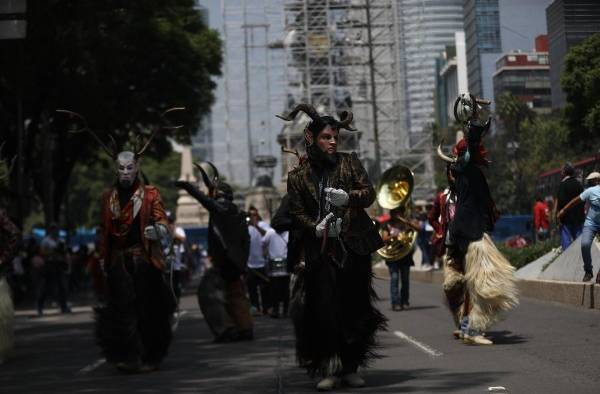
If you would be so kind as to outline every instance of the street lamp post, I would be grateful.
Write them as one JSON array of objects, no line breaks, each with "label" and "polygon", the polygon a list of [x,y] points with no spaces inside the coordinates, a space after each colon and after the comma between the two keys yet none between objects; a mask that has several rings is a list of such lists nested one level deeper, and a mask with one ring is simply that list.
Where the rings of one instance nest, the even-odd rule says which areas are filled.
[{"label": "street lamp post", "polygon": [[[23,78],[22,74],[23,52],[22,42],[17,42],[17,57],[19,64],[17,68],[17,93],[16,97],[17,115],[17,191],[18,199],[17,203],[18,211],[18,224],[22,229],[23,221],[23,162],[24,140],[23,98]],[[27,0],[3,0],[0,4],[0,40],[22,40],[26,38],[27,23],[26,18]]]}]

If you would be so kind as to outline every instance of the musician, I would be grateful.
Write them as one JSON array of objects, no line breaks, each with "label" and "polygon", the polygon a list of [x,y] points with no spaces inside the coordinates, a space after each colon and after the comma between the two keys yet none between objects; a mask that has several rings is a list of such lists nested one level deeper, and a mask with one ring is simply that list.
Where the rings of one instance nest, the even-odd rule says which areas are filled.
[{"label": "musician", "polygon": [[350,387],[362,387],[366,383],[357,373],[358,367],[364,367],[373,356],[376,331],[384,327],[386,318],[373,306],[374,292],[371,281],[372,276],[370,254],[381,247],[383,243],[372,221],[364,210],[375,201],[375,192],[366,172],[355,153],[349,154],[337,153],[337,145],[340,129],[354,130],[350,125],[352,114],[344,112],[341,122],[330,116],[320,116],[312,106],[300,103],[284,120],[293,120],[300,110],[312,118],[304,133],[308,159],[289,173],[287,186],[290,197],[290,212],[294,226],[302,231],[306,266],[304,287],[305,303],[302,313],[294,313],[292,317],[295,325],[297,360],[312,375],[319,374],[322,378],[317,385],[318,390],[331,390],[341,381]]},{"label": "musician", "polygon": [[[396,260],[386,260],[386,264],[388,268],[390,276],[390,297],[393,311],[401,311],[409,308],[409,281],[410,267],[414,264],[412,256],[414,251],[411,247],[411,250],[404,256]],[[418,232],[420,227],[417,221],[405,218],[406,214],[406,207],[402,204],[400,207],[390,210],[390,219],[382,224],[382,230],[381,235],[384,242],[389,242],[396,238],[402,238],[397,242],[408,242],[402,239],[408,236],[407,231],[413,231]],[[399,280],[402,284],[399,292]]]}]

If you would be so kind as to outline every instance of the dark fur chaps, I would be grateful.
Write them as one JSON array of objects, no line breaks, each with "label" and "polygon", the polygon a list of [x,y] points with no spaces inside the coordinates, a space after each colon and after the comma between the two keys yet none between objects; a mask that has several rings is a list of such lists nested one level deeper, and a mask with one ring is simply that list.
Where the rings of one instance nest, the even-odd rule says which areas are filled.
[{"label": "dark fur chaps", "polygon": [[96,309],[96,342],[101,348],[108,363],[117,363],[121,362],[157,365],[163,360],[166,355],[172,338],[171,321],[176,305],[174,298],[161,272],[146,261],[122,261],[111,263],[108,268],[107,275],[107,284],[108,292],[107,305]]},{"label": "dark fur chaps", "polygon": [[370,257],[355,254],[350,251],[344,267],[340,268],[326,257],[321,260],[309,262],[305,270],[299,274],[294,286],[290,312],[294,325],[296,337],[296,353],[299,364],[312,376],[317,375],[323,376],[355,372],[357,368],[367,366],[372,359],[379,357],[376,353],[376,332],[386,328],[386,318],[377,310],[373,304],[377,297],[372,285],[372,271]]}]

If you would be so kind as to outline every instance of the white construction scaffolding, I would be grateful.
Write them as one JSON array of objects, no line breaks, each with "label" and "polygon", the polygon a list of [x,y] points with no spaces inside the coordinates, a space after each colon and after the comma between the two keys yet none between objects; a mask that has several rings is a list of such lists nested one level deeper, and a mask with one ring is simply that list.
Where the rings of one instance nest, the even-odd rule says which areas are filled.
[{"label": "white construction scaffolding", "polygon": [[[351,110],[355,116],[355,125],[360,132],[342,139],[341,150],[358,150],[369,172],[376,178],[388,168],[396,164],[407,165],[415,174],[415,198],[421,198],[429,195],[433,187],[433,168],[426,163],[431,163],[431,139],[425,140],[411,146],[408,126],[403,111],[403,73],[399,59],[400,32],[398,18],[397,0],[284,0],[286,63],[288,90],[288,111],[297,103],[306,102],[313,104],[318,111],[339,116],[342,111]],[[302,132],[307,119],[302,119],[286,127],[279,137],[280,144],[302,151]],[[288,156],[283,159],[283,175],[293,164],[295,159]]]}]

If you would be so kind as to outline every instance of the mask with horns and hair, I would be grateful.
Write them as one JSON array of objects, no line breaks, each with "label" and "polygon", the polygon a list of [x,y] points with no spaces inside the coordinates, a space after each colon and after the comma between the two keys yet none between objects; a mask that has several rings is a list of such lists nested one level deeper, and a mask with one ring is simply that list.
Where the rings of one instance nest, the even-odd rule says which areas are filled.
[{"label": "mask with horns and hair", "polygon": [[336,154],[328,154],[320,149],[315,143],[319,133],[329,126],[332,129],[338,132],[341,128],[351,131],[357,131],[350,124],[354,118],[352,112],[346,111],[341,112],[341,120],[337,120],[330,116],[320,116],[314,107],[309,104],[299,104],[287,115],[275,115],[279,118],[286,121],[293,121],[299,112],[303,112],[310,117],[311,121],[305,129],[304,136],[308,158],[313,164],[336,164]]},{"label": "mask with horns and hair", "polygon": [[[163,129],[174,130],[184,126],[162,126],[156,127],[146,142],[140,147],[137,146],[140,141],[139,135],[136,141],[136,146],[134,151],[124,150],[119,151],[115,140],[109,133],[110,145],[105,145],[95,132],[89,127],[85,118],[81,115],[75,112],[66,110],[56,110],[56,112],[68,114],[70,117],[78,119],[83,123],[83,127],[79,129],[71,131],[73,134],[88,131],[106,152],[116,163],[116,169],[119,185],[124,188],[128,188],[132,186],[138,177],[140,159],[158,132]],[[175,111],[185,110],[185,107],[174,107],[166,110],[160,114],[160,119],[166,123],[168,123],[165,117],[168,113]]]}]

